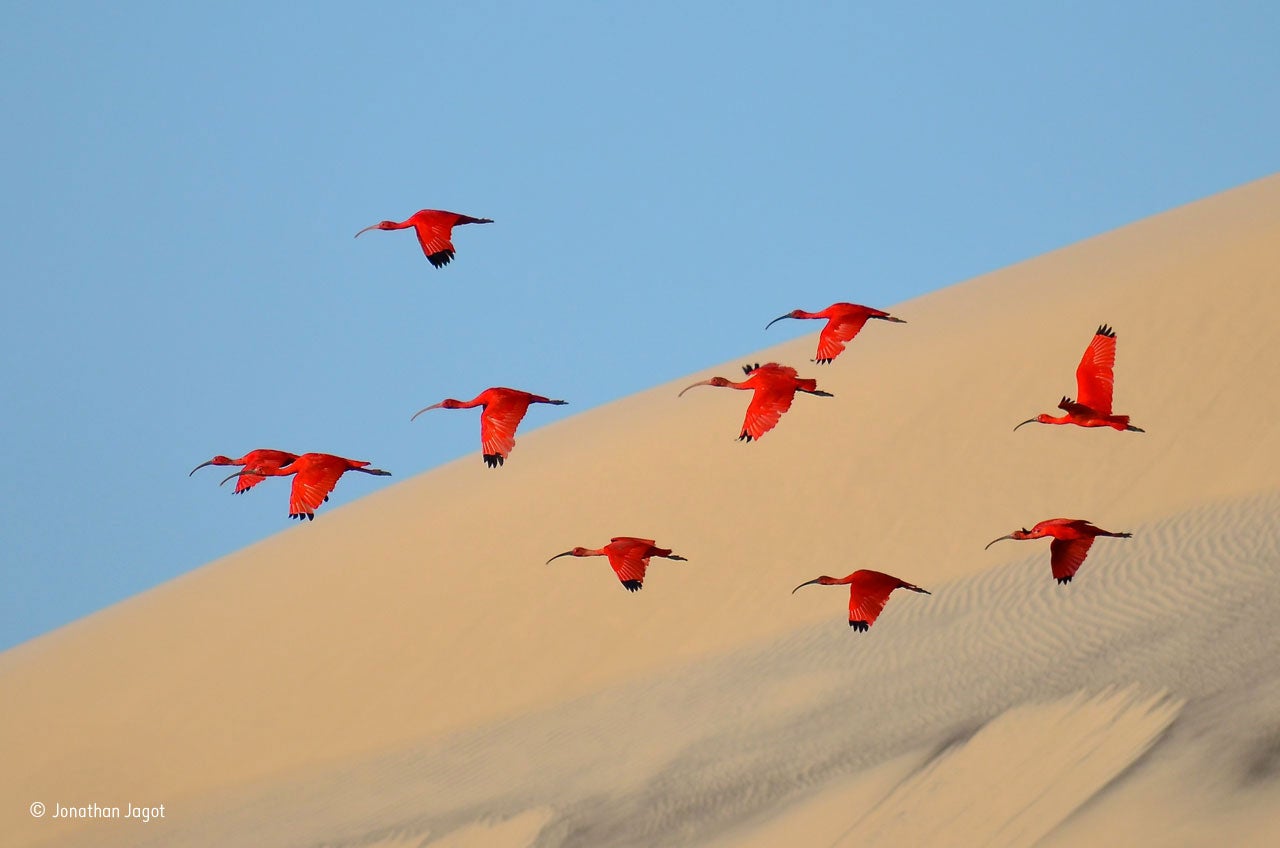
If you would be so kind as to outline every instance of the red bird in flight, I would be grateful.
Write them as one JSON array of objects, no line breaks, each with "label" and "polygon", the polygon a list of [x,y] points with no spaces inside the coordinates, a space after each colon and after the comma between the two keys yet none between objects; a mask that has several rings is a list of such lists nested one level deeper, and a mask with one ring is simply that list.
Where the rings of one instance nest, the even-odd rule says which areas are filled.
[{"label": "red bird in flight", "polygon": [[1127,532],[1115,533],[1103,530],[1084,520],[1076,519],[1057,518],[1041,521],[1028,530],[1024,528],[993,540],[984,549],[988,548],[997,542],[1005,539],[1026,540],[1051,537],[1055,540],[1050,545],[1052,574],[1059,584],[1069,583],[1084,561],[1096,537],[1101,536],[1124,538],[1131,538],[1132,534]]},{"label": "red bird in flight", "polygon": [[[237,459],[219,455],[193,469],[188,476],[194,475],[195,470],[208,466],[244,466],[248,468],[259,466],[270,468],[278,468],[297,459],[298,455],[283,451],[268,449],[259,449],[250,452]],[[264,476],[253,474],[241,475],[232,494],[243,493],[264,480]]]},{"label": "red bird in flight", "polygon": [[856,304],[839,302],[835,303],[820,311],[812,313],[797,309],[772,320],[765,329],[778,321],[788,318],[803,319],[826,319],[827,323],[820,333],[816,357],[813,361],[818,364],[829,364],[845,349],[846,343],[855,338],[869,319],[877,319],[895,323],[906,323],[903,319],[897,318],[884,311]]},{"label": "red bird in flight", "polygon": [[1109,427],[1122,431],[1146,432],[1130,424],[1130,416],[1111,414],[1114,385],[1114,366],[1117,342],[1115,332],[1108,325],[1102,325],[1097,330],[1076,371],[1077,387],[1077,400],[1064,396],[1058,406],[1065,414],[1059,417],[1041,414],[1018,425],[1014,430],[1028,423],[1057,424],[1073,424],[1084,427]]},{"label": "red bird in flight", "polygon": [[290,463],[279,467],[270,467],[262,465],[251,466],[224,479],[220,485],[235,477],[250,475],[263,476],[283,476],[296,475],[292,485],[290,497],[290,518],[313,520],[315,511],[334,489],[340,477],[347,471],[355,471],[378,476],[390,476],[390,472],[369,468],[370,462],[347,459],[339,456],[322,453],[304,453]]},{"label": "red bird in flight", "polygon": [[531,404],[540,403],[555,405],[566,405],[568,401],[551,399],[519,390],[501,387],[492,387],[482,392],[469,402],[449,398],[420,410],[411,417],[411,421],[426,411],[439,408],[462,409],[480,406],[484,407],[481,417],[481,438],[484,463],[490,467],[501,466],[515,446],[515,432]]},{"label": "red bird in flight", "polygon": [[613,537],[610,544],[600,549],[591,549],[577,547],[548,559],[547,564],[558,558],[566,556],[582,557],[607,556],[611,566],[624,587],[632,593],[641,590],[650,558],[655,556],[677,561],[688,561],[684,557],[674,554],[671,549],[657,547],[653,540],[630,537]]},{"label": "red bird in flight", "polygon": [[741,382],[734,382],[722,377],[716,377],[690,385],[681,391],[678,397],[694,387],[706,385],[754,391],[738,440],[750,442],[758,439],[776,426],[782,414],[790,408],[797,391],[824,397],[833,397],[830,393],[818,390],[814,379],[799,378],[796,369],[774,363],[768,363],[762,366],[758,364],[743,366],[744,373],[749,377]]},{"label": "red bird in flight", "polygon": [[804,586],[813,584],[828,585],[850,585],[849,615],[848,624],[857,631],[864,632],[874,623],[886,604],[893,590],[900,588],[919,593],[930,594],[927,590],[881,572],[863,569],[839,579],[824,575],[801,584],[793,589],[792,595]]},{"label": "red bird in flight", "polygon": [[430,263],[438,269],[449,263],[455,256],[455,250],[451,240],[452,227],[460,225],[493,223],[492,219],[473,217],[443,210],[424,210],[419,211],[404,221],[400,222],[385,220],[357,232],[355,238],[371,229],[392,230],[413,227],[423,251]]}]

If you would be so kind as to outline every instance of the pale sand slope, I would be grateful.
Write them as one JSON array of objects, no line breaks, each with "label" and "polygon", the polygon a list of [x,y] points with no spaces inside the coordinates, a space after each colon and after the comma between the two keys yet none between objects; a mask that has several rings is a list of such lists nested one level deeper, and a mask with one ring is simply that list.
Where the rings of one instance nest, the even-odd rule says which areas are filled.
[{"label": "pale sand slope", "polygon": [[[1280,339],[1280,178],[1273,177],[891,309],[911,323],[871,326],[833,366],[812,366],[813,334],[525,435],[505,468],[490,472],[476,455],[390,488],[0,656],[0,845],[323,845],[1030,844],[1208,844],[1274,844],[1280,833],[1280,687]],[[1095,327],[1106,321],[1119,331],[1116,406],[1147,434],[1016,425],[1074,390],[1074,368]],[[803,397],[760,444],[735,443],[748,395],[709,387],[674,398],[686,383],[770,358],[799,365],[836,398]],[[1083,517],[1136,538],[1099,541],[1074,584],[1060,588],[1049,579],[1047,542],[983,544],[1018,527],[1053,516]],[[899,592],[869,634],[848,632],[843,588],[790,588],[821,573],[839,574],[878,567],[935,590],[933,597]],[[643,592],[628,595],[602,560],[543,560],[574,545],[598,546],[619,534],[653,536],[691,561],[654,563]],[[31,800],[65,804],[166,803],[165,822],[32,820]],[[285,511],[284,485],[266,483],[244,507]],[[858,300],[856,281],[834,281],[832,298]],[[823,304],[762,303],[761,324],[787,308]]]}]

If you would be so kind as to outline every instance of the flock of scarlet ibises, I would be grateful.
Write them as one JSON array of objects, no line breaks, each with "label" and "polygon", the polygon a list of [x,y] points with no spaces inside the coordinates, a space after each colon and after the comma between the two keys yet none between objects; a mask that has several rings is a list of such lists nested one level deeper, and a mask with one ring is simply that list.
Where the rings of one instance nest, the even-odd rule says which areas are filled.
[{"label": "flock of scarlet ibises", "polygon": [[[311,520],[343,474],[349,471],[388,477],[388,471],[368,467],[371,463],[323,453],[296,453],[260,448],[235,459],[219,454],[191,471],[208,466],[244,466],[242,470],[223,479],[222,484],[236,478],[235,494],[243,493],[269,477],[294,476],[290,498],[290,518]],[[1099,326],[1076,369],[1077,397],[1064,396],[1058,405],[1062,416],[1042,414],[1021,423],[1063,424],[1145,432],[1129,423],[1129,416],[1112,414],[1116,336],[1109,326]],[[749,443],[773,429],[791,406],[797,392],[824,397],[833,396],[818,389],[815,379],[801,378],[794,368],[774,363],[743,366],[746,378],[738,383],[719,376],[687,386],[679,395],[697,386],[726,387],[753,392],[738,439]],[[483,462],[492,469],[502,465],[514,447],[516,429],[532,404],[565,405],[564,401],[509,388],[492,387],[467,402],[449,398],[415,412],[410,421],[428,410],[482,408],[480,424]],[[1005,539],[1024,540],[1051,537],[1051,571],[1058,584],[1070,583],[1098,536],[1129,538],[1131,534],[1106,531],[1082,519],[1053,518],[995,539],[985,547]],[[925,589],[879,571],[860,569],[840,579],[823,575],[796,586],[792,593],[809,584],[850,586],[848,625],[864,632],[875,622],[895,588],[930,594]],[[906,323],[884,311],[850,303],[836,303],[815,313],[796,309],[767,323],[766,328],[783,319],[825,319],[813,363],[831,364],[870,319]],[[402,222],[382,221],[359,232],[413,228],[427,260],[439,270],[456,257],[451,238],[454,225],[492,223],[492,219],[478,218],[440,210],[421,210]],[[577,547],[551,558],[605,556],[627,591],[641,590],[651,557],[687,561],[651,540],[633,537],[615,537],[601,549]]]}]

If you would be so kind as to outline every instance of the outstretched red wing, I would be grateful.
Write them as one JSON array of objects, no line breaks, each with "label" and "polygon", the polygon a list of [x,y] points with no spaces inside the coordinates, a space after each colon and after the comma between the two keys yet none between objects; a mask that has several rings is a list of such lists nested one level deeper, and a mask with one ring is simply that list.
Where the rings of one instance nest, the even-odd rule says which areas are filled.
[{"label": "outstretched red wing", "polygon": [[[275,450],[263,449],[252,452],[245,457],[246,469],[264,468],[274,470],[294,461],[299,457],[295,454]],[[259,484],[266,478],[260,475],[247,473],[237,478],[234,494],[240,494]]]},{"label": "outstretched red wing", "polygon": [[894,589],[908,585],[899,579],[880,572],[869,570],[860,570],[854,574],[850,587],[849,621],[863,621],[870,627],[882,611]]},{"label": "outstretched red wing", "polygon": [[742,432],[752,439],[758,439],[776,426],[782,415],[791,407],[795,392],[794,387],[761,386],[755,389],[752,400],[747,409]]},{"label": "outstretched red wing", "polygon": [[858,588],[858,584],[854,583],[849,589],[849,621],[865,621],[868,627],[874,623],[888,601],[888,595],[892,590],[868,592]]},{"label": "outstretched red wing", "polygon": [[856,337],[868,320],[867,314],[832,317],[820,333],[816,358],[817,362],[828,362],[834,359],[845,349],[846,343]]},{"label": "outstretched red wing", "polygon": [[234,494],[240,494],[250,489],[265,480],[265,477],[253,474],[245,473],[237,478],[237,483],[234,490]]},{"label": "outstretched red wing", "polygon": [[606,549],[609,562],[621,582],[633,581],[642,584],[646,571],[649,559],[646,553],[652,548],[652,542],[621,537],[619,541],[612,542]]},{"label": "outstretched red wing", "polygon": [[432,221],[416,224],[414,228],[424,254],[429,258],[445,251],[454,252],[454,247],[451,242],[451,236],[452,224],[443,224]]},{"label": "outstretched red wing", "polygon": [[1114,366],[1116,350],[1116,337],[1105,327],[1099,330],[1086,350],[1076,371],[1077,387],[1077,402],[1102,415],[1110,415],[1112,410],[1114,379]]},{"label": "outstretched red wing", "polygon": [[1093,536],[1069,541],[1056,539],[1051,544],[1051,564],[1053,577],[1061,582],[1068,580],[1074,576],[1081,566],[1087,555],[1094,541]]},{"label": "outstretched red wing", "polygon": [[499,399],[487,404],[481,416],[481,430],[482,452],[487,455],[497,455],[505,458],[513,449],[516,442],[514,437],[519,424],[527,412],[528,402],[524,400],[507,400]]},{"label": "outstretched red wing", "polygon": [[761,366],[754,368],[751,373],[758,373],[764,375],[770,374],[798,379],[798,373],[795,368],[773,362],[769,362]]},{"label": "outstretched red wing", "polygon": [[290,515],[304,515],[313,514],[333,489],[347,468],[335,464],[314,467],[301,471],[296,475],[291,490]]},{"label": "outstretched red wing", "polygon": [[889,593],[885,592],[881,594],[870,594],[860,593],[855,585],[851,590],[851,595],[849,609],[849,621],[861,621],[866,623],[868,627],[874,622],[883,609],[887,602]]}]

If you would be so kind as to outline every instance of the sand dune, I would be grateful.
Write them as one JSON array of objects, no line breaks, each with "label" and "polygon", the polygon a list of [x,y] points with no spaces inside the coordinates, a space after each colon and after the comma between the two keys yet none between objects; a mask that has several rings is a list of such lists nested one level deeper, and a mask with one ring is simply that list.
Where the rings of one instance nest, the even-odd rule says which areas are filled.
[{"label": "sand dune", "polygon": [[[754,445],[736,443],[747,395],[706,388],[675,399],[683,385],[752,361],[806,362],[815,346],[812,334],[530,433],[500,473],[484,469],[478,454],[392,487],[0,656],[0,747],[11,767],[0,773],[0,843],[7,845],[227,845],[424,845],[572,845],[961,844],[1203,844],[1217,831],[1242,844],[1274,844],[1280,823],[1265,811],[1279,800],[1280,615],[1280,339],[1280,178],[1273,177],[893,308],[909,324],[869,327],[833,366],[800,368],[836,398],[800,397],[776,430]],[[1116,403],[1146,434],[1016,425],[1074,390],[1074,367],[1094,328],[1105,321],[1119,332]],[[1100,541],[1069,588],[1051,581],[1046,542],[983,544],[1015,528],[1052,516],[1082,517],[1135,538]],[[862,567],[884,569],[935,592],[897,597],[867,635],[847,632],[843,589],[789,590],[803,580]],[[598,546],[617,534],[653,537],[691,560],[654,562],[642,593],[625,593],[603,560],[543,560],[574,545]],[[24,810],[31,803],[166,803],[163,822],[32,820]]]}]

